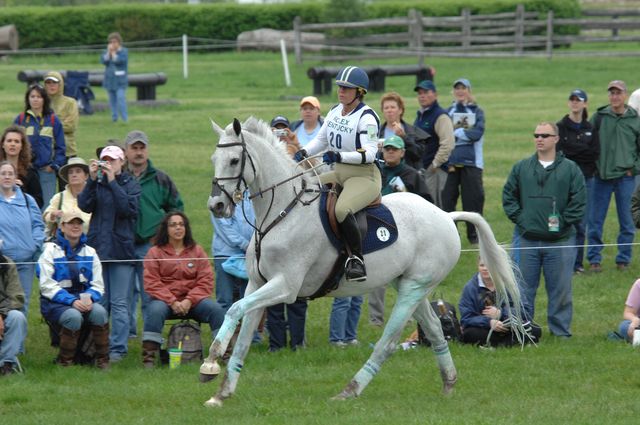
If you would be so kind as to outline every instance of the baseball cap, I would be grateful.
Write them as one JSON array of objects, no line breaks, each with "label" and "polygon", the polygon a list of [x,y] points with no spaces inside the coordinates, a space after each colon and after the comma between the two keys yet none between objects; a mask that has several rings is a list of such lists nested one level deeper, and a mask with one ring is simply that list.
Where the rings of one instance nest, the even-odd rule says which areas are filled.
[{"label": "baseball cap", "polygon": [[138,130],[133,130],[127,134],[125,141],[125,146],[129,146],[137,142],[142,142],[146,147],[149,143],[147,135],[142,131]]},{"label": "baseball cap", "polygon": [[47,81],[52,81],[58,83],[60,82],[60,79],[52,75],[47,75],[44,79],[45,83]]},{"label": "baseball cap", "polygon": [[76,209],[70,209],[72,210],[65,211],[62,216],[61,222],[63,223],[67,223],[75,219],[79,219],[80,221],[84,223],[84,220],[80,211]]},{"label": "baseball cap", "polygon": [[414,89],[416,92],[420,89],[429,90],[436,92],[436,87],[432,80],[423,80],[416,85]]},{"label": "baseball cap", "polygon": [[610,89],[615,88],[625,92],[627,91],[626,83],[624,81],[620,80],[612,80],[608,85],[607,90],[612,90]]},{"label": "baseball cap", "polygon": [[469,80],[465,78],[460,78],[455,81],[454,80],[453,87],[454,87],[459,84],[461,84],[466,87],[466,88],[471,89],[471,84]]},{"label": "baseball cap", "polygon": [[117,146],[111,145],[103,148],[100,154],[100,159],[107,157],[114,159],[119,159],[124,160],[124,154],[121,148]]},{"label": "baseball cap", "polygon": [[284,124],[288,129],[290,127],[290,123],[288,119],[286,117],[279,115],[272,119],[271,123],[271,127],[276,127],[276,125],[280,124]]},{"label": "baseball cap", "polygon": [[386,146],[394,147],[398,149],[405,149],[405,144],[402,138],[396,135],[394,135],[385,139],[383,143],[383,147],[388,147]]},{"label": "baseball cap", "polygon": [[569,97],[569,101],[572,97],[575,97],[579,99],[579,100],[583,102],[587,101],[588,98],[587,93],[580,89],[575,89],[570,93]]},{"label": "baseball cap", "polygon": [[300,105],[301,107],[305,104],[307,103],[318,109],[320,109],[320,103],[318,99],[316,97],[312,96],[306,96],[301,100]]}]

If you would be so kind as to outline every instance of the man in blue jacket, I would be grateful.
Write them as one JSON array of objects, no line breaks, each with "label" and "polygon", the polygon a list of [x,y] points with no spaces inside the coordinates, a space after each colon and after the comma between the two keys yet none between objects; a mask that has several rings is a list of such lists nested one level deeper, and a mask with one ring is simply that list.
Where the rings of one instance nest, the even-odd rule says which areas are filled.
[{"label": "man in blue jacket", "polygon": [[571,337],[572,305],[572,276],[576,252],[575,243],[575,224],[582,220],[586,203],[586,194],[584,178],[580,169],[573,161],[566,159],[561,152],[556,152],[556,145],[559,139],[557,127],[554,123],[542,122],[536,128],[534,134],[536,153],[530,157],[520,161],[514,166],[503,189],[503,208],[508,218],[516,224],[513,245],[514,260],[519,266],[524,280],[522,289],[532,308],[531,320],[534,318],[536,293],[543,270],[548,298],[548,309],[547,314],[549,329],[554,336]]}]

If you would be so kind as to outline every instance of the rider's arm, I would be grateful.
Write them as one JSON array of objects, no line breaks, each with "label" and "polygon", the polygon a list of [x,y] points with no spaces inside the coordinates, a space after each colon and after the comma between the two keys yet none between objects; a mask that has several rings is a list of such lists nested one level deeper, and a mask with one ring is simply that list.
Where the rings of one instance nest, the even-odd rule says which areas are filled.
[{"label": "rider's arm", "polygon": [[328,146],[327,131],[327,124],[328,120],[325,120],[320,129],[318,133],[304,148],[308,155],[311,156],[326,150]]}]

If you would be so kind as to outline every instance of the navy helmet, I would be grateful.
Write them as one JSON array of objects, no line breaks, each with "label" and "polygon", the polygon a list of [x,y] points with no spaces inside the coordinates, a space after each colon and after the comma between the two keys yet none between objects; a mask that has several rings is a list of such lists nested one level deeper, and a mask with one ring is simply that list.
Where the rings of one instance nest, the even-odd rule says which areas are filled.
[{"label": "navy helmet", "polygon": [[339,86],[351,88],[356,88],[362,90],[365,94],[369,87],[369,79],[367,73],[359,67],[351,66],[347,66],[339,71],[336,77],[336,84]]}]

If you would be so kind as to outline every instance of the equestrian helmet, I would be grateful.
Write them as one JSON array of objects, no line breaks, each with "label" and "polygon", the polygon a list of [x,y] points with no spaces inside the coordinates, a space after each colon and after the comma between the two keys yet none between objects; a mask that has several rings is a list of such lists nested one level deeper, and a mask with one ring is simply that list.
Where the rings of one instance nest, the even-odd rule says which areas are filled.
[{"label": "equestrian helmet", "polygon": [[367,73],[359,67],[351,66],[347,66],[339,71],[336,77],[336,85],[344,87],[352,88],[356,88],[362,90],[364,94],[367,92],[369,85],[369,79]]}]

